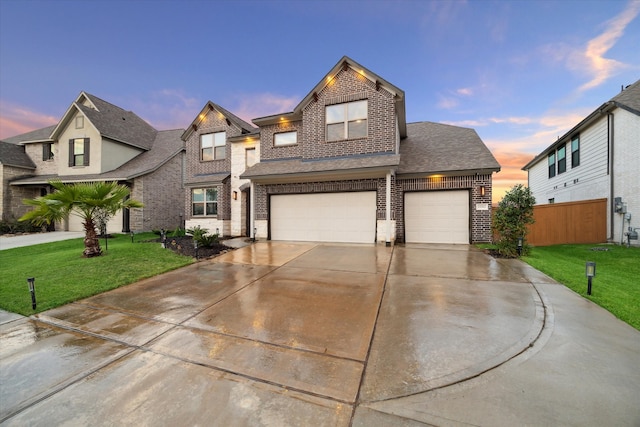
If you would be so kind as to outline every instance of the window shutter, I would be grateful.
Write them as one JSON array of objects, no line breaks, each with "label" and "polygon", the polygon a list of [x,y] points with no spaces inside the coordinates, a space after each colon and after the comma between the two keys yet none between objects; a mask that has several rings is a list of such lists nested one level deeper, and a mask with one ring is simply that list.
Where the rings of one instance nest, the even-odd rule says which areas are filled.
[{"label": "window shutter", "polygon": [[85,166],[89,166],[89,156],[90,152],[89,143],[89,138],[85,138],[84,141],[84,161],[83,165]]},{"label": "window shutter", "polygon": [[47,143],[43,143],[43,147],[42,160],[45,161],[49,160],[49,154],[48,149],[49,145]]},{"label": "window shutter", "polygon": [[69,155],[68,157],[69,161],[68,165],[69,167],[73,167],[74,165],[74,144],[73,139],[70,139],[69,142]]}]

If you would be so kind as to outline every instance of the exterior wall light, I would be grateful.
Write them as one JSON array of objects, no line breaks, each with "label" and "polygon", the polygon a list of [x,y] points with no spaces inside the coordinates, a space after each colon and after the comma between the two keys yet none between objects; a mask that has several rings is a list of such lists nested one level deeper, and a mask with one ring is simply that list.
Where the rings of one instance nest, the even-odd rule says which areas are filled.
[{"label": "exterior wall light", "polygon": [[596,276],[596,263],[592,261],[587,261],[589,262],[586,262],[585,270],[585,274],[588,279],[588,285],[587,294],[591,296],[592,286],[592,278]]},{"label": "exterior wall light", "polygon": [[480,186],[479,188],[479,192],[480,196],[483,196],[484,197],[486,193],[486,187],[484,186]]},{"label": "exterior wall light", "polygon": [[32,309],[35,310],[37,305],[36,301],[35,288],[35,278],[33,277],[29,277],[31,278],[27,278],[28,285],[31,296],[32,304]]},{"label": "exterior wall light", "polygon": [[237,200],[238,195],[237,191],[233,191],[232,196],[233,200]]}]

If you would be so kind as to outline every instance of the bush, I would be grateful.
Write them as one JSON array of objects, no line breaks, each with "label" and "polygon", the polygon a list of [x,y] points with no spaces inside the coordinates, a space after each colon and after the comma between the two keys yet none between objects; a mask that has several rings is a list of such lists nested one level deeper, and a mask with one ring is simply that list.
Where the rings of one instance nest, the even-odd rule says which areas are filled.
[{"label": "bush", "polygon": [[525,255],[529,253],[531,247],[526,243],[527,225],[534,223],[533,212],[533,208],[535,204],[535,200],[529,188],[519,184],[508,191],[499,203],[493,219],[492,227],[499,239],[495,242],[500,255],[508,257],[518,257],[518,239],[522,237],[523,243],[521,255]]},{"label": "bush", "polygon": [[197,241],[199,246],[204,247],[211,247],[218,242],[219,235],[215,234],[211,235],[207,234],[209,230],[205,228],[201,228],[199,225],[197,226],[186,230],[186,233],[192,235],[194,240]]},{"label": "bush", "polygon": [[184,229],[179,226],[171,233],[171,237],[181,237],[185,236],[186,233]]},{"label": "bush", "polygon": [[21,222],[15,219],[13,220],[4,220],[0,221],[0,234],[6,234],[29,233],[46,231],[46,227],[42,227],[36,225],[30,221]]}]

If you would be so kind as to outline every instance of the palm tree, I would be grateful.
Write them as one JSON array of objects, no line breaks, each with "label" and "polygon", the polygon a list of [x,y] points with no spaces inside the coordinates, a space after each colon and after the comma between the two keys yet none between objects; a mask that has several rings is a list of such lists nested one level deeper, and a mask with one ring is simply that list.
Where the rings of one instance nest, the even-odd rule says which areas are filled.
[{"label": "palm tree", "polygon": [[119,210],[125,208],[139,208],[143,206],[141,202],[130,199],[125,200],[130,192],[129,188],[116,182],[86,182],[66,184],[59,181],[50,181],[49,184],[55,189],[52,193],[33,199],[26,199],[22,202],[28,205],[35,206],[34,210],[28,212],[18,220],[23,221],[31,221],[37,225],[50,224],[67,218],[72,214],[82,218],[85,233],[83,257],[89,257],[99,256],[102,254],[96,230],[96,217],[112,217]]}]

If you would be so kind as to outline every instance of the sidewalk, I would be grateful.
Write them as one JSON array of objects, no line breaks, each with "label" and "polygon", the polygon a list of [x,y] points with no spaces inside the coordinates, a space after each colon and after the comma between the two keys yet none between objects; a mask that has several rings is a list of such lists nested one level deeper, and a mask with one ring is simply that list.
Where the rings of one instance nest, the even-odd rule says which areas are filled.
[{"label": "sidewalk", "polygon": [[54,232],[38,233],[12,236],[8,237],[4,236],[0,236],[0,250],[4,250],[52,242],[84,237],[84,232],[52,231]]}]

